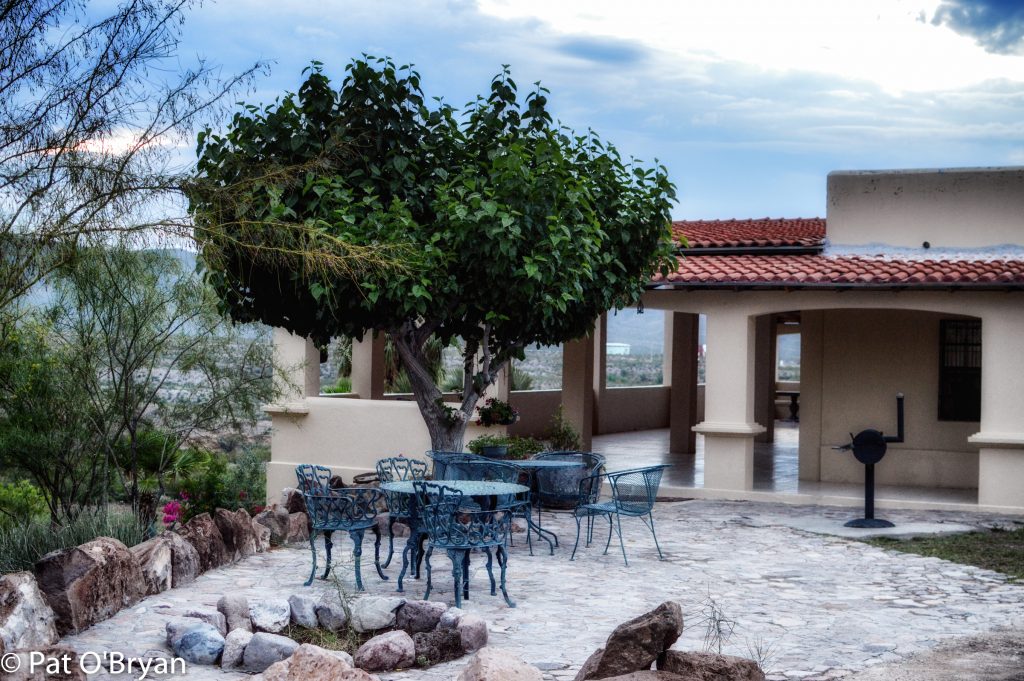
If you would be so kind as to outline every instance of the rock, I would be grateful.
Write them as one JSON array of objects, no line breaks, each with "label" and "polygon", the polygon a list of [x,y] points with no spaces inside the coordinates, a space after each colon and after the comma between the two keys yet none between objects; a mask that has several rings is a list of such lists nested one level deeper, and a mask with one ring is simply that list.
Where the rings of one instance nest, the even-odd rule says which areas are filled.
[{"label": "rock", "polygon": [[213,519],[222,537],[227,555],[230,561],[234,561],[256,554],[256,540],[249,515],[240,508],[236,513],[219,508],[214,511]]},{"label": "rock", "polygon": [[395,611],[405,603],[405,599],[397,597],[371,596],[364,596],[354,600],[350,606],[351,616],[351,626],[358,632],[367,632],[394,626],[396,622],[396,616]]},{"label": "rock", "polygon": [[645,670],[608,678],[603,681],[698,681],[697,677],[686,677],[671,672],[650,670]]},{"label": "rock", "polygon": [[283,488],[281,494],[281,507],[290,514],[295,513],[306,513],[307,511],[305,500],[300,490],[292,488]]},{"label": "rock", "polygon": [[437,626],[442,629],[455,629],[464,613],[460,608],[452,607],[447,609],[445,613],[442,614]]},{"label": "rock", "polygon": [[179,587],[192,582],[202,572],[200,557],[194,546],[176,532],[166,531],[158,537],[170,546],[172,557],[172,587]]},{"label": "rock", "polygon": [[458,677],[458,681],[543,681],[543,674],[535,667],[530,665],[508,652],[491,647],[484,647],[476,653]]},{"label": "rock", "polygon": [[309,535],[311,526],[309,518],[305,512],[299,512],[297,513],[290,513],[288,517],[289,521],[286,543],[295,543],[309,540]]},{"label": "rock", "polygon": [[34,649],[53,645],[59,640],[55,614],[38,587],[35,577],[29,572],[18,572],[0,576],[0,652],[21,649]]},{"label": "rock", "polygon": [[225,638],[225,644],[222,655],[221,663],[222,669],[228,669],[240,666],[242,663],[245,649],[253,636],[253,632],[238,628],[229,632]]},{"label": "rock", "polygon": [[354,657],[356,666],[367,671],[389,671],[397,669],[411,667],[415,662],[415,645],[411,637],[405,631],[397,630],[381,634],[370,639],[360,646]]},{"label": "rock", "polygon": [[587,679],[603,679],[638,671],[649,670],[654,662],[659,659],[678,638],[682,631],[683,623],[682,611],[677,603],[669,601],[661,604],[653,610],[618,626],[608,638],[603,649],[593,654],[585,663],[576,677],[576,681],[583,681]]},{"label": "rock", "polygon": [[354,658],[348,653],[344,651],[331,650],[329,653],[340,659],[350,666],[355,668]]},{"label": "rock", "polygon": [[295,594],[287,598],[291,609],[291,621],[301,626],[308,628],[318,628],[318,620],[316,611],[317,603],[317,599],[311,596]]},{"label": "rock", "polygon": [[228,632],[225,615],[217,610],[199,609],[192,609],[184,611],[184,617],[197,619],[213,626],[219,631],[222,636],[225,636]]},{"label": "rock", "polygon": [[339,604],[323,603],[319,603],[315,609],[319,626],[330,631],[339,631],[344,628],[348,620],[345,610]]},{"label": "rock", "polygon": [[146,595],[153,595],[158,594],[172,587],[173,579],[171,544],[159,536],[129,548],[140,568],[146,587]]},{"label": "rock", "polygon": [[287,542],[290,522],[290,517],[287,511],[276,506],[266,509],[255,516],[254,521],[268,528],[270,532],[270,545],[275,546],[282,545]]},{"label": "rock", "polygon": [[178,532],[195,549],[199,556],[200,572],[204,572],[228,563],[230,558],[224,543],[224,540],[217,526],[208,513],[202,513],[189,520]]},{"label": "rock", "polygon": [[[78,653],[70,648],[59,646],[50,646],[36,649],[37,659],[35,670],[31,671],[31,656],[33,651],[17,651],[18,663],[18,668],[15,672],[2,674],[3,681],[87,681],[87,675],[81,670]],[[43,654],[43,660],[38,660],[38,653]],[[58,670],[50,674],[46,669],[52,669]]]},{"label": "rock", "polygon": [[526,531],[528,527],[527,523],[524,519],[520,518],[515,518],[511,523],[511,531],[514,533],[522,533]]},{"label": "rock", "polygon": [[302,644],[290,658],[274,664],[263,673],[263,681],[378,681],[377,677],[355,668],[335,651],[331,651],[309,644]]},{"label": "rock", "polygon": [[101,537],[75,548],[55,551],[42,557],[34,567],[39,588],[56,616],[56,628],[60,634],[77,633],[97,622],[107,619],[125,607],[135,604],[145,595],[146,585],[141,571],[131,551],[116,539]]},{"label": "rock", "polygon": [[755,661],[743,658],[706,652],[689,652],[669,650],[658,667],[659,670],[676,674],[688,680],[697,681],[765,681],[765,674]]},{"label": "rock", "polygon": [[476,651],[486,646],[488,641],[488,631],[486,622],[481,618],[474,614],[463,614],[459,620],[455,630],[457,631],[460,637],[463,650],[468,653]]},{"label": "rock", "polygon": [[288,625],[291,619],[291,607],[288,600],[281,598],[271,599],[252,599],[248,600],[249,608],[249,615],[252,626],[255,631],[260,631],[274,633],[280,632]]},{"label": "rock", "polygon": [[431,665],[446,662],[463,656],[464,652],[461,643],[461,636],[453,629],[439,629],[429,632],[421,632],[412,634],[415,650],[415,656],[417,660],[424,659]]},{"label": "rock", "polygon": [[411,634],[419,632],[429,632],[436,628],[441,617],[448,609],[445,603],[419,600],[408,601],[396,611],[396,622],[397,626]]},{"label": "rock", "polygon": [[217,603],[217,610],[224,615],[226,624],[227,631],[231,632],[239,629],[252,632],[252,625],[250,617],[249,605],[247,599],[243,596],[233,594],[222,596]]},{"label": "rock", "polygon": [[286,637],[271,633],[260,632],[253,635],[246,647],[243,656],[242,668],[246,671],[255,673],[262,672],[275,663],[290,657],[295,650],[299,647],[298,643]]},{"label": "rock", "polygon": [[167,623],[167,641],[173,652],[187,662],[193,664],[213,665],[219,661],[225,646],[225,639],[215,627],[207,623],[191,618],[183,618],[183,620],[173,620]]},{"label": "rock", "polygon": [[344,482],[343,478],[339,475],[333,475],[330,479],[329,484],[329,488],[334,489],[339,489],[344,488],[347,486]]},{"label": "rock", "polygon": [[251,525],[253,529],[255,538],[255,546],[257,553],[262,553],[270,549],[270,544],[271,532],[269,528],[255,521],[255,519],[251,519]]}]

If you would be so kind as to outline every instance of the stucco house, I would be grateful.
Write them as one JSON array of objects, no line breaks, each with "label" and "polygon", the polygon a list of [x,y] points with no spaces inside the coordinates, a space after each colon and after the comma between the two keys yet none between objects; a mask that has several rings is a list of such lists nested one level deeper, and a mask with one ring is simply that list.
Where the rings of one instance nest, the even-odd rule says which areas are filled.
[{"label": "stucco house", "polygon": [[[664,386],[609,388],[604,378],[607,348],[606,322],[598,318],[592,336],[563,346],[562,390],[515,392],[511,398],[524,416],[511,433],[540,434],[559,403],[593,449],[615,439],[617,468],[633,464],[629,437],[611,433],[661,433],[641,448],[685,469],[700,465],[703,476],[670,475],[662,487],[666,495],[859,504],[864,470],[851,456],[832,449],[866,427],[895,433],[895,395],[906,395],[906,437],[878,464],[879,505],[931,508],[992,509],[1024,513],[1024,168],[834,172],[828,176],[826,218],[675,222],[674,230],[689,241],[674,274],[653,277],[642,302],[646,309],[665,311]],[[416,455],[430,447],[415,404],[383,393],[383,347],[380,339],[354,343],[352,394],[344,397],[319,396],[318,355],[308,342],[279,331],[274,338],[280,359],[294,367],[289,398],[269,408],[274,424],[269,480],[271,491],[290,483],[295,463],[314,462],[331,466],[346,476],[372,469],[375,459],[400,453]],[[755,484],[755,451],[772,467],[775,418],[785,416],[789,396],[800,406],[797,441],[791,446],[796,484],[786,489]],[[779,333],[800,333],[800,383],[780,385],[775,378],[775,345]],[[707,353],[704,385],[697,384],[698,315],[706,315]],[[508,395],[507,382],[499,382],[495,392]]]}]

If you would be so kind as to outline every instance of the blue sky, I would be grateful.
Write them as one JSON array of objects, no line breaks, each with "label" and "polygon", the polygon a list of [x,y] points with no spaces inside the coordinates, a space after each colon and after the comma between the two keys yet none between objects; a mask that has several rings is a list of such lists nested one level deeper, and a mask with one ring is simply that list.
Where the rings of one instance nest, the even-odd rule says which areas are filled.
[{"label": "blue sky", "polygon": [[1024,165],[1024,2],[1017,0],[682,0],[657,2],[652,0],[455,0],[432,2],[421,0],[222,0],[197,7],[185,25],[181,59],[202,56],[232,73],[258,59],[270,61],[270,75],[260,76],[246,101],[266,102],[301,83],[301,69],[316,58],[339,83],[345,63],[363,52],[417,64],[426,93],[459,106],[484,90],[503,64],[510,64],[521,89],[538,80],[550,89],[554,115],[575,129],[592,127],[626,154],[665,163],[680,192],[677,219],[824,216],[826,173],[841,169]]}]

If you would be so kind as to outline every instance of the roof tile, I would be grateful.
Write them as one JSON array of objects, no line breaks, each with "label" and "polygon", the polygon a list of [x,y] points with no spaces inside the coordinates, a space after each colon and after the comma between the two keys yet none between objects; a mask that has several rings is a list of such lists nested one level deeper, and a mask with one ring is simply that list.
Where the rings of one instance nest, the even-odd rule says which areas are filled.
[{"label": "roof tile", "polygon": [[678,242],[682,236],[686,238],[690,249],[732,247],[781,247],[790,246],[814,247],[823,245],[825,234],[825,220],[821,218],[761,218],[763,219],[675,221],[672,225],[673,236]]}]

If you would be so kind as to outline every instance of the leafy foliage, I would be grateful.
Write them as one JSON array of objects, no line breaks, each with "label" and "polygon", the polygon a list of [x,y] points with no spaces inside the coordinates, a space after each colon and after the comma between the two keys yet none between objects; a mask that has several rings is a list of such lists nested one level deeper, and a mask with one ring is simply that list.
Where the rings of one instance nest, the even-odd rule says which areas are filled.
[{"label": "leafy foliage", "polygon": [[251,513],[262,508],[266,498],[266,461],[258,452],[249,451],[244,453],[234,462],[229,462],[224,456],[208,456],[204,466],[199,467],[186,478],[172,485],[172,490],[178,497],[182,512],[181,520],[185,522],[194,516],[203,513],[212,513],[217,507],[229,510],[245,509]]},{"label": "leafy foliage", "polygon": [[538,440],[528,437],[501,435],[482,435],[470,441],[467,447],[474,454],[481,454],[484,447],[497,446],[508,446],[508,459],[527,459],[538,453],[546,450],[545,444]]},{"label": "leafy foliage", "polygon": [[133,514],[129,512],[111,510],[84,512],[62,525],[56,526],[44,520],[37,519],[30,522],[0,529],[0,574],[26,570],[31,571],[36,561],[44,555],[55,550],[75,547],[99,537],[112,537],[130,547],[142,542],[145,538],[144,528]]},{"label": "leafy foliage", "polygon": [[26,480],[22,480],[14,483],[0,483],[0,529],[7,529],[14,526],[28,523],[47,513],[47,505],[45,497],[36,486]]},{"label": "leafy foliage", "polygon": [[574,426],[565,416],[563,408],[560,404],[551,421],[550,429],[546,437],[553,451],[579,451],[582,446],[582,441],[579,433]]},{"label": "leafy foliage", "polygon": [[[547,109],[548,91],[538,85],[522,102],[507,67],[493,79],[488,95],[479,97],[460,113],[448,105],[427,106],[416,71],[384,59],[365,58],[351,62],[337,91],[316,63],[299,89],[266,108],[250,107],[236,115],[225,135],[202,134],[199,143],[199,175],[190,194],[210,279],[234,319],[277,325],[324,345],[334,336],[360,337],[367,330],[387,331],[394,340],[436,449],[460,448],[465,425],[480,396],[504,365],[530,344],[550,345],[585,335],[601,312],[633,303],[670,252],[669,209],[675,193],[664,168],[623,161],[616,149],[591,131],[579,135],[555,123]],[[276,245],[291,223],[353,247],[408,247],[407,268],[382,276],[372,271],[349,277],[325,276],[310,268],[301,271],[247,258],[236,242],[257,239]],[[438,403],[441,392],[423,351],[429,338],[461,339],[464,362],[460,416],[453,422]],[[307,173],[282,177],[274,169],[307,164]]]}]

